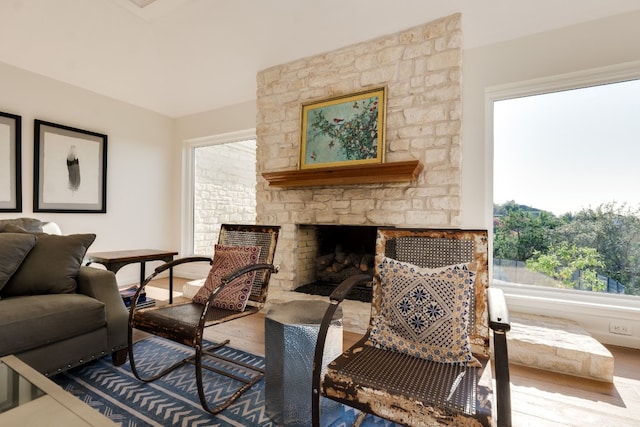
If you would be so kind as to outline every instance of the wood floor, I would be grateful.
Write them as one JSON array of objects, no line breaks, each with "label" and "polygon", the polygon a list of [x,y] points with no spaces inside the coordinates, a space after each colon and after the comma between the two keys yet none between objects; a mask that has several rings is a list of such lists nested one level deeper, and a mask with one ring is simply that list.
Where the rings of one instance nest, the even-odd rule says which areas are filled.
[{"label": "wood floor", "polygon": [[[576,426],[615,427],[640,426],[640,350],[608,346],[615,359],[614,383],[611,384],[564,375],[516,365],[510,366],[513,425],[517,427],[543,427]],[[231,346],[255,354],[264,355],[264,315],[258,314],[211,328],[205,333],[205,338],[214,340],[223,338],[231,338]],[[360,337],[356,334],[344,331],[344,347],[350,346]],[[160,288],[167,288],[167,279],[160,279],[152,284]],[[175,279],[174,290],[181,290],[183,280]],[[162,293],[153,291],[154,297],[162,299]]]}]

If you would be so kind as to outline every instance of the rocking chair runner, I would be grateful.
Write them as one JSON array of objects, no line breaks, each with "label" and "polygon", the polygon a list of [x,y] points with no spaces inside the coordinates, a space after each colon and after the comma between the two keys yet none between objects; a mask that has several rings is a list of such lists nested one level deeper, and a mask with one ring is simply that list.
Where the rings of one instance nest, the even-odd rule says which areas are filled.
[{"label": "rocking chair runner", "polygon": [[[194,364],[199,398],[203,408],[211,414],[216,414],[224,410],[245,391],[264,377],[264,369],[236,362],[218,355],[213,351],[228,344],[229,339],[208,348],[202,348],[204,328],[258,313],[266,301],[269,281],[271,273],[277,273],[279,267],[272,265],[279,231],[279,226],[221,225],[218,245],[224,246],[220,250],[232,247],[249,247],[259,254],[256,263],[245,265],[226,275],[221,280],[221,285],[213,291],[204,304],[192,301],[136,310],[137,302],[146,285],[163,271],[181,264],[196,262],[208,262],[215,265],[216,254],[212,257],[187,257],[163,264],[144,280],[134,297],[130,308],[128,344],[131,369],[137,379],[146,382],[151,382],[187,363]],[[190,357],[163,369],[159,373],[149,376],[142,375],[136,366],[133,339],[133,328],[194,348],[194,354]],[[240,384],[236,391],[227,400],[212,407],[206,398],[203,377],[203,368],[231,378]],[[243,311],[230,310],[223,304],[215,304],[216,300],[230,283],[239,278],[246,278],[248,274],[254,274],[253,281],[246,306]],[[235,365],[244,375],[234,375],[231,369],[225,371],[213,368],[203,361],[204,356],[223,360],[226,365]]]},{"label": "rocking chair runner", "polygon": [[[355,285],[372,280],[371,276],[361,275],[348,278],[332,293],[329,306],[320,328],[315,354],[312,391],[313,426],[320,427],[320,403],[322,396],[362,410],[361,417],[369,413],[409,426],[470,426],[511,426],[510,392],[506,334],[510,327],[507,308],[502,291],[488,287],[487,231],[394,229],[380,228],[377,233],[376,260],[371,317],[367,332],[360,340],[322,370],[324,343],[329,322],[338,306]],[[447,328],[441,326],[448,321],[462,331],[465,340],[457,341],[464,356],[456,360],[456,351],[443,351],[428,340],[444,342]],[[496,392],[491,399],[492,389],[489,328],[493,330]],[[430,332],[423,342],[407,340],[412,332],[404,328],[403,315],[409,329]],[[448,309],[454,314],[450,320],[441,317]],[[465,287],[467,282],[467,293],[448,291]],[[456,316],[463,312],[462,324]],[[492,409],[492,401],[497,404],[497,410]]]}]

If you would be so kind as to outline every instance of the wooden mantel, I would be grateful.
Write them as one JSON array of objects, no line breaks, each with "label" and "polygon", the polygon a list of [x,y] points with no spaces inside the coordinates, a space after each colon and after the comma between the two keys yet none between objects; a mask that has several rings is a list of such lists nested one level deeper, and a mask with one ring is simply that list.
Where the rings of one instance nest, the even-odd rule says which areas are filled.
[{"label": "wooden mantel", "polygon": [[315,168],[299,170],[267,172],[261,174],[268,181],[270,186],[279,187],[295,187],[363,184],[408,182],[416,179],[424,167],[419,160],[358,165],[354,166]]}]

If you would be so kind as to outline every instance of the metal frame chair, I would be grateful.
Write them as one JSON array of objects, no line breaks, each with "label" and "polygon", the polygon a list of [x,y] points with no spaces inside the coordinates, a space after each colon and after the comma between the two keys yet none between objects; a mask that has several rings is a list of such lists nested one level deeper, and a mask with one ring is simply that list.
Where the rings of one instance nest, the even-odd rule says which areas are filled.
[{"label": "metal frame chair", "polygon": [[[207,348],[203,348],[203,336],[205,328],[257,313],[262,309],[266,301],[270,276],[278,271],[278,267],[273,265],[273,262],[280,226],[248,225],[233,225],[225,224],[221,227],[218,244],[228,246],[259,246],[261,250],[257,264],[246,266],[224,277],[219,288],[211,294],[206,304],[198,304],[191,301],[148,308],[136,309],[139,297],[148,283],[164,271],[182,264],[194,262],[213,262],[213,257],[187,257],[163,264],[144,280],[134,296],[129,313],[128,347],[130,364],[133,373],[140,381],[151,382],[167,374],[186,363],[194,364],[199,398],[203,409],[212,414],[216,414],[224,410],[244,392],[264,377],[263,368],[237,362],[213,352],[229,343],[228,339]],[[155,375],[148,376],[142,375],[136,365],[133,338],[134,329],[162,337],[193,348],[196,352],[189,357],[163,369]],[[251,271],[255,271],[255,278],[246,308],[243,312],[232,311],[215,307],[212,304],[219,292],[233,280]],[[225,401],[212,408],[206,398],[203,379],[203,368],[230,378],[241,383],[236,391]],[[232,365],[233,369],[219,370],[202,361],[205,356],[221,360],[228,365]],[[234,375],[232,370],[240,370],[242,374]]]},{"label": "metal frame chair", "polygon": [[[432,230],[380,228],[377,235],[376,248],[376,266],[371,320],[367,332],[358,342],[329,364],[323,372],[322,365],[324,342],[330,321],[336,309],[355,285],[372,280],[372,276],[360,275],[348,278],[331,294],[330,303],[321,325],[314,359],[312,392],[313,426],[320,427],[320,403],[323,396],[363,411],[360,418],[369,413],[406,425],[435,426],[447,425],[484,426],[511,426],[510,386],[506,334],[510,327],[508,312],[503,293],[495,288],[489,288],[487,230]],[[435,362],[375,347],[369,339],[374,317],[380,313],[381,289],[378,266],[382,255],[422,267],[435,268],[461,263],[469,263],[469,269],[475,272],[475,291],[472,295],[468,334],[472,353],[481,363],[482,367],[470,367]],[[490,329],[493,333],[495,394],[490,359]]]}]

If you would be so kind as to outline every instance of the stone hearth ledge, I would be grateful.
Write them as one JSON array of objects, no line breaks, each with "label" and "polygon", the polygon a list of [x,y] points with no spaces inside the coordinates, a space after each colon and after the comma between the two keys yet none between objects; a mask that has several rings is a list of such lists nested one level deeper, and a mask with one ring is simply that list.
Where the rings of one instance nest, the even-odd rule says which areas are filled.
[{"label": "stone hearth ledge", "polygon": [[612,383],[614,372],[614,359],[611,353],[599,342],[575,322],[563,319],[519,313],[510,313],[511,329],[507,336],[509,357],[510,363],[581,377]]}]

